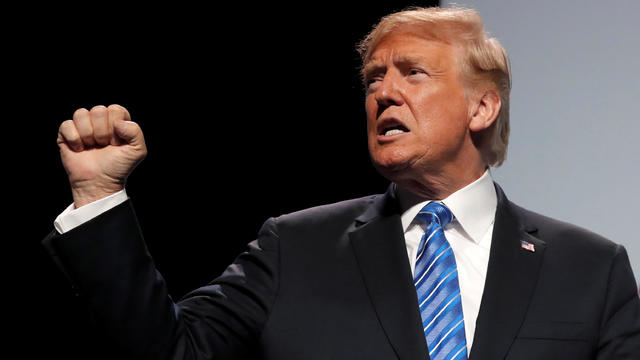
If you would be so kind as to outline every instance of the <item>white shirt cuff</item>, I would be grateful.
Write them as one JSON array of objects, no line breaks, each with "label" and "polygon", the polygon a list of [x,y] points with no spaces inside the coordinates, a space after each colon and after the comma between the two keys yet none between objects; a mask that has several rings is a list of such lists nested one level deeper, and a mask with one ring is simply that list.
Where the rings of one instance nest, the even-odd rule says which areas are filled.
[{"label": "white shirt cuff", "polygon": [[83,224],[109,210],[126,201],[128,198],[125,189],[101,199],[77,208],[72,204],[65,209],[54,221],[54,226],[58,233],[62,234],[71,230]]}]

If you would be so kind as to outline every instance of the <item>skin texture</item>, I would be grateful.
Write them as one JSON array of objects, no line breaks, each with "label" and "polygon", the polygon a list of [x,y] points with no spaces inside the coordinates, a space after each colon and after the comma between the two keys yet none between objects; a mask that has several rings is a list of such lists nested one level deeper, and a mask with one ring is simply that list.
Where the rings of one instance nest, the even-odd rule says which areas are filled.
[{"label": "skin texture", "polygon": [[111,105],[107,107],[99,105],[89,110],[82,108],[75,111],[72,120],[67,120],[60,125],[57,141],[63,165],[68,174],[75,206],[77,208],[115,193],[123,189],[128,176],[133,170],[144,158],[147,152],[143,134],[139,126],[131,120],[130,114],[124,107],[117,105]]},{"label": "skin texture", "polygon": [[[472,139],[472,133],[481,131],[491,126],[499,111],[500,101],[497,91],[487,86],[469,91],[464,87],[456,58],[460,53],[460,49],[454,45],[426,38],[410,28],[387,35],[376,47],[364,67],[364,77],[367,84],[366,106],[369,150],[373,163],[381,174],[401,187],[420,197],[430,199],[442,199],[480,177],[487,167]],[[402,129],[402,133],[385,136],[385,131],[391,128]]]}]

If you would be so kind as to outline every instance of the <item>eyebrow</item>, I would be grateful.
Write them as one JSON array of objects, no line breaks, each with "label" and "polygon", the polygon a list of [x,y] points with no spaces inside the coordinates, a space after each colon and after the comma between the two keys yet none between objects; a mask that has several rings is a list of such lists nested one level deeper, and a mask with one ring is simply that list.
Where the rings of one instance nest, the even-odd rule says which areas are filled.
[{"label": "eyebrow", "polygon": [[365,77],[374,73],[382,71],[385,67],[384,63],[380,61],[376,60],[371,60],[366,63],[362,68],[361,73],[362,76]]},{"label": "eyebrow", "polygon": [[[394,64],[402,65],[421,64],[428,65],[429,59],[423,55],[413,54],[400,54],[394,56],[393,59]],[[369,60],[363,67],[361,72],[364,77],[370,74],[381,71],[387,66],[381,61],[377,60]]]}]

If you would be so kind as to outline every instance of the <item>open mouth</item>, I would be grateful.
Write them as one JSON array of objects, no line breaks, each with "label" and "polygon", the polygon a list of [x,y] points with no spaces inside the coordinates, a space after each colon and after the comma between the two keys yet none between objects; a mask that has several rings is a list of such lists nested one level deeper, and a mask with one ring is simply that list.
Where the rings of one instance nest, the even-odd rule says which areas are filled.
[{"label": "open mouth", "polygon": [[378,128],[378,135],[383,136],[391,136],[406,133],[410,130],[396,119],[390,119],[381,122]]},{"label": "open mouth", "polygon": [[386,136],[396,135],[399,134],[407,132],[409,130],[402,126],[397,126],[399,127],[394,127],[386,129],[384,129],[381,135]]}]

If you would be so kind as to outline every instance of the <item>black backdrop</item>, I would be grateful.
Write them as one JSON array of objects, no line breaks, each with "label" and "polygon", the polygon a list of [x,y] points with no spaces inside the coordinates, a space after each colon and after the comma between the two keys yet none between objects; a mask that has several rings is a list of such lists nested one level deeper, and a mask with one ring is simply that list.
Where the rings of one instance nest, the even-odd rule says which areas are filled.
[{"label": "black backdrop", "polygon": [[14,181],[8,195],[19,195],[11,202],[15,216],[9,224],[19,235],[6,238],[20,247],[7,252],[4,256],[10,266],[7,297],[13,300],[7,310],[13,323],[9,345],[27,357],[42,355],[64,358],[96,358],[101,351],[88,324],[82,299],[75,297],[63,275],[54,267],[39,243],[52,228],[53,220],[72,200],[55,142],[58,125],[80,107],[116,103],[126,106],[145,133],[149,155],[131,176],[126,190],[133,201],[150,250],[175,299],[213,279],[242,251],[268,217],[312,206],[385,191],[388,184],[371,166],[367,152],[362,85],[358,74],[359,58],[354,46],[381,16],[409,5],[434,6],[436,1],[376,5],[351,3],[349,8],[325,5],[274,6],[237,4],[211,10],[201,6],[155,6],[141,10],[111,5],[69,10],[53,17],[47,14],[60,9],[39,9],[39,17],[30,17],[28,9],[18,37],[12,37],[16,64],[11,67],[13,109],[19,110],[9,118],[22,126],[4,158],[19,158],[5,177]]}]

